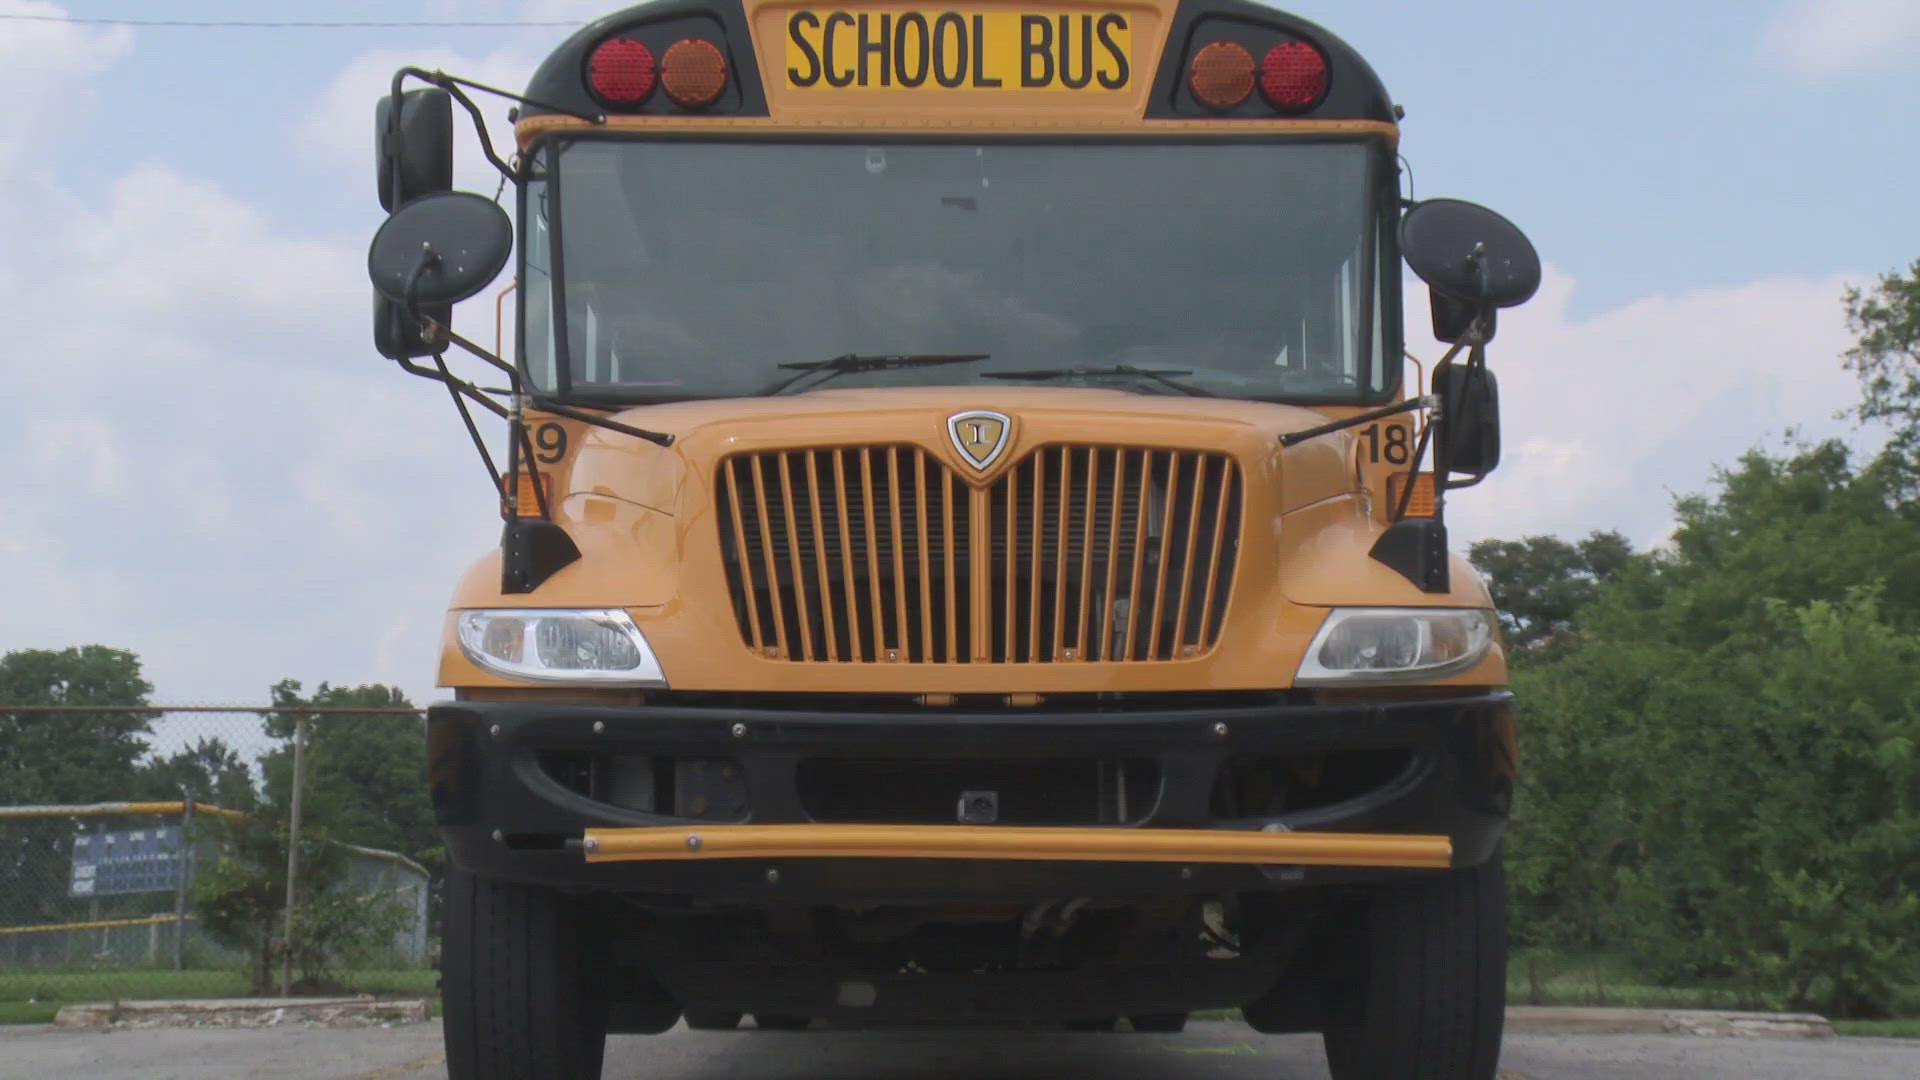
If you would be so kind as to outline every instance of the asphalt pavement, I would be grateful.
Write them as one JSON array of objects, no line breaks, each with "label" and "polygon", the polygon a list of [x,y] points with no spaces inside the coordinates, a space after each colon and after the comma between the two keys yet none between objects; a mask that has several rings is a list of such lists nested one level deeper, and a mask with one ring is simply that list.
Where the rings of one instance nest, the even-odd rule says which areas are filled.
[{"label": "asphalt pavement", "polygon": [[[1234,1023],[1194,1023],[1183,1036],[970,1032],[675,1032],[655,1037],[616,1036],[609,1044],[605,1080],[1057,1080],[1085,1077],[1112,1080],[1322,1080],[1327,1076],[1317,1036],[1265,1037]],[[82,1077],[97,1080],[436,1080],[446,1075],[436,1023],[363,1028],[288,1026],[257,1029],[177,1028],[92,1031],[36,1026],[0,1027],[0,1078]],[[1527,1034],[1510,1036],[1502,1063],[1502,1080],[1908,1080],[1920,1076],[1920,1041],[1868,1039],[1787,1040],[1618,1035]]]}]

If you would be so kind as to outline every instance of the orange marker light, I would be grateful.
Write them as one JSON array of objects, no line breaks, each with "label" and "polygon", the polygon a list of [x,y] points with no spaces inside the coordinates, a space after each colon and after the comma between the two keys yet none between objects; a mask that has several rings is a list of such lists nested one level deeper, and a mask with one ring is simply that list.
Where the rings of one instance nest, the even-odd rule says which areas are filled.
[{"label": "orange marker light", "polygon": [[724,55],[712,42],[699,38],[689,38],[678,41],[667,49],[660,62],[661,82],[670,98],[682,107],[690,109],[706,108],[718,100],[727,85],[727,68]]},{"label": "orange marker light", "polygon": [[[1433,517],[1435,513],[1435,500],[1434,477],[1431,472],[1423,472],[1413,476],[1413,490],[1407,504],[1406,517]],[[1386,511],[1389,516],[1397,509],[1408,480],[1408,474],[1404,472],[1389,474],[1387,487],[1388,493]]]},{"label": "orange marker light", "polygon": [[535,488],[535,474],[522,470],[513,475],[514,514],[519,517],[540,517],[540,494],[548,495],[548,503],[551,507],[552,483],[550,473],[538,473],[539,492]]},{"label": "orange marker light", "polygon": [[1256,65],[1249,51],[1242,45],[1229,41],[1215,41],[1203,47],[1195,53],[1190,69],[1190,86],[1195,98],[1210,109],[1224,111],[1237,106],[1249,96],[1255,84]]}]

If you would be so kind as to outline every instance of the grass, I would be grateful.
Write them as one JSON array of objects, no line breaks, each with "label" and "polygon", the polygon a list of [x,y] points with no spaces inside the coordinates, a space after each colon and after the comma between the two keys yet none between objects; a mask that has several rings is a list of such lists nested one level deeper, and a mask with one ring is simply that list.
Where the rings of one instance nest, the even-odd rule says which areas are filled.
[{"label": "grass", "polygon": [[1920,1017],[1873,1020],[1837,1020],[1832,1022],[1837,1033],[1844,1036],[1920,1039]]},{"label": "grass", "polygon": [[[120,1000],[185,999],[250,996],[244,974],[235,970],[48,969],[0,971],[0,1023],[48,1023],[62,1004]],[[348,993],[437,996],[435,970],[414,969],[349,972],[339,979]]]}]

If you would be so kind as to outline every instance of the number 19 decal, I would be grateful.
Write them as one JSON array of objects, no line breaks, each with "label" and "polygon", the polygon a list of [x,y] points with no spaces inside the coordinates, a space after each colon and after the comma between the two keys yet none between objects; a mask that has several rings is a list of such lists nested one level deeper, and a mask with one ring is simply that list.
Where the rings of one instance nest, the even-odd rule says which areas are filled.
[{"label": "number 19 decal", "polygon": [[536,456],[542,464],[557,464],[566,456],[568,439],[566,429],[558,423],[549,422],[541,425],[535,432],[534,441],[537,448]]},{"label": "number 19 decal", "polygon": [[1403,465],[1409,461],[1411,432],[1407,426],[1398,424],[1386,425],[1383,439],[1381,425],[1376,423],[1361,430],[1366,439],[1370,463],[1378,464],[1384,458],[1388,464]]}]

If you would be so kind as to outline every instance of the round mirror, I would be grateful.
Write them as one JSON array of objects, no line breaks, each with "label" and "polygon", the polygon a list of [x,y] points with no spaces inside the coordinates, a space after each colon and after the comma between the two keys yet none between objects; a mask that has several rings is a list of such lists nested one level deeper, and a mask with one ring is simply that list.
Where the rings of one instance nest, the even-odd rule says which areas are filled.
[{"label": "round mirror", "polygon": [[1497,307],[1515,307],[1532,297],[1541,283],[1541,264],[1533,245],[1517,227],[1500,215],[1479,205],[1455,199],[1435,199],[1419,202],[1405,213],[1400,227],[1402,252],[1412,270],[1437,292],[1454,299]]},{"label": "round mirror", "polygon": [[392,214],[377,232],[368,252],[368,270],[376,291],[394,302],[428,305],[456,302],[478,294],[501,272],[512,249],[513,223],[503,209],[484,196],[462,192],[442,192],[413,199]]}]

